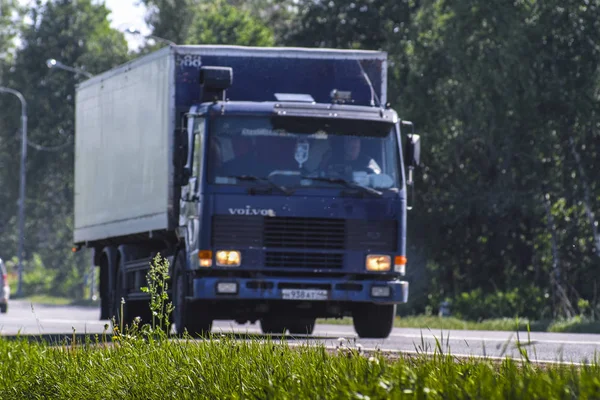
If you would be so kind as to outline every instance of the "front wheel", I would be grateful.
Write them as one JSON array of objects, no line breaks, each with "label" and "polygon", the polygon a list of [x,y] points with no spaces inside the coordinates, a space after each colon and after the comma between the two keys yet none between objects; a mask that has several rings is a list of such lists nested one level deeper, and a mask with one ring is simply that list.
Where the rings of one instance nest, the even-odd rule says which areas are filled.
[{"label": "front wheel", "polygon": [[175,264],[174,273],[174,280],[175,284],[173,288],[174,294],[173,298],[174,302],[174,313],[173,317],[177,334],[182,335],[186,332],[193,337],[207,335],[212,330],[212,321],[209,316],[207,310],[198,304],[191,303],[186,299],[188,283],[184,268],[185,258],[185,254],[183,251],[178,254]]},{"label": "front wheel", "polygon": [[316,319],[314,318],[308,318],[306,319],[300,319],[289,323],[288,328],[291,334],[295,335],[299,334],[312,335],[315,327]]},{"label": "front wheel", "polygon": [[393,324],[396,312],[396,305],[359,304],[353,311],[353,322],[356,333],[362,338],[387,338],[390,334],[393,328]]},{"label": "front wheel", "polygon": [[287,328],[285,323],[280,319],[268,316],[260,319],[261,330],[263,334],[280,335],[285,335]]}]

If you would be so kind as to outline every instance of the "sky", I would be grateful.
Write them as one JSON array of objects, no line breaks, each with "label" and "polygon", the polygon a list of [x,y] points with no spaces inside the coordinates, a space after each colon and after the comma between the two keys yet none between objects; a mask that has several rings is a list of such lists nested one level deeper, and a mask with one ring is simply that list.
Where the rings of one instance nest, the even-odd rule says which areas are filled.
[{"label": "sky", "polygon": [[[144,34],[149,34],[150,30],[144,20],[146,10],[143,4],[137,4],[140,0],[104,0],[105,5],[112,11],[108,18],[111,20],[111,26],[116,29],[120,30],[124,30],[132,26],[139,30]],[[144,39],[138,35],[126,34],[126,38],[131,49],[137,48],[143,43]]]},{"label": "sky", "polygon": [[[131,26],[139,30],[144,34],[149,34],[150,30],[144,20],[146,10],[143,4],[138,4],[139,0],[92,0],[97,4],[104,2],[107,7],[111,12],[108,17],[111,22],[112,27],[119,30],[125,30]],[[138,35],[134,35],[126,33],[125,36],[128,42],[130,49],[134,49],[142,45],[144,39]],[[33,4],[33,0],[18,0],[23,5]]]}]

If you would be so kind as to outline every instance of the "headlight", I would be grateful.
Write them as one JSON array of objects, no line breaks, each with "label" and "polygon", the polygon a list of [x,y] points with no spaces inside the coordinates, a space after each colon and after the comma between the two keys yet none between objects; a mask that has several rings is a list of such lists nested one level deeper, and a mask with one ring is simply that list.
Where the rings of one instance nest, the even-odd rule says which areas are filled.
[{"label": "headlight", "polygon": [[230,251],[220,250],[222,251],[217,251],[216,256],[216,266],[241,266],[241,255],[239,251]]},{"label": "headlight", "polygon": [[391,267],[391,257],[388,255],[368,255],[366,259],[366,269],[369,271],[389,271]]}]

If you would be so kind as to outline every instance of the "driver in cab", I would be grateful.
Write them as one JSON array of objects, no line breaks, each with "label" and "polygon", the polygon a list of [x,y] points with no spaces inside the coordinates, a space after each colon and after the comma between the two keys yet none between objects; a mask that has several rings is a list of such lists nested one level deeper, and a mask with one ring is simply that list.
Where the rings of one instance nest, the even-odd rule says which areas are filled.
[{"label": "driver in cab", "polygon": [[343,139],[343,151],[335,151],[328,163],[328,172],[348,174],[361,171],[371,174],[381,174],[381,169],[374,159],[362,152],[361,138],[357,136],[345,136]]}]

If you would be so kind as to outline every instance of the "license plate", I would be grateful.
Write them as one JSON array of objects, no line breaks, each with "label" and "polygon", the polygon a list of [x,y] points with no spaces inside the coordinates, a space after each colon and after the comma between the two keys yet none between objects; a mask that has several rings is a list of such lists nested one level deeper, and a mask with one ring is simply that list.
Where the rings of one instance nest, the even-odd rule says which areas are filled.
[{"label": "license plate", "polygon": [[282,298],[286,300],[328,300],[328,290],[306,289],[282,289]]}]

